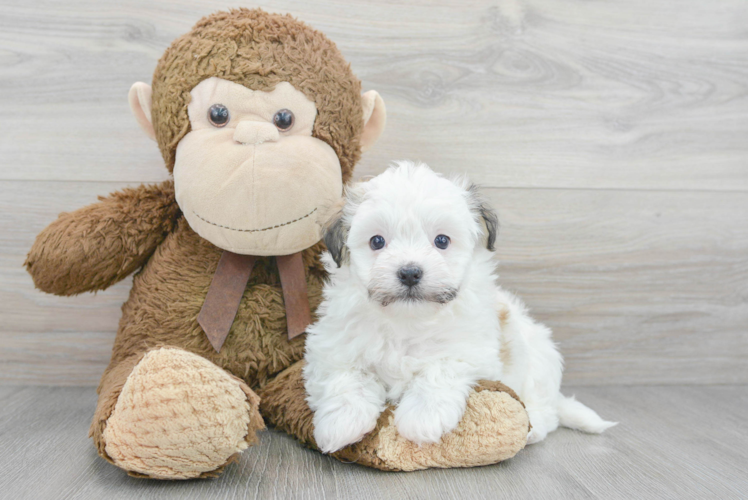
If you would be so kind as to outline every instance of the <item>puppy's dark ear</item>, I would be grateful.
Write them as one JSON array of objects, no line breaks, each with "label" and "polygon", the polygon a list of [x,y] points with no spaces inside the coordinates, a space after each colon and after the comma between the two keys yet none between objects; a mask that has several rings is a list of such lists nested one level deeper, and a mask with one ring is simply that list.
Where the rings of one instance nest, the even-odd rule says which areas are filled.
[{"label": "puppy's dark ear", "polygon": [[482,220],[485,225],[487,232],[486,248],[491,251],[495,251],[495,243],[499,229],[499,221],[496,213],[481,197],[477,186],[473,184],[468,190],[471,200],[472,207],[477,219]]},{"label": "puppy's dark ear", "polygon": [[495,242],[498,234],[499,226],[499,221],[496,212],[490,207],[484,203],[480,205],[479,212],[484,222],[488,232],[486,248],[491,251],[495,251]]},{"label": "puppy's dark ear", "polygon": [[347,251],[346,243],[348,230],[345,224],[342,207],[334,213],[324,226],[324,234],[323,239],[326,246],[337,266],[340,268],[346,257]]},{"label": "puppy's dark ear", "polygon": [[349,224],[353,214],[363,199],[367,189],[367,182],[359,182],[346,186],[343,197],[329,209],[327,222],[323,225],[323,239],[333,259],[339,268],[348,260],[348,249],[346,245],[350,228]]}]

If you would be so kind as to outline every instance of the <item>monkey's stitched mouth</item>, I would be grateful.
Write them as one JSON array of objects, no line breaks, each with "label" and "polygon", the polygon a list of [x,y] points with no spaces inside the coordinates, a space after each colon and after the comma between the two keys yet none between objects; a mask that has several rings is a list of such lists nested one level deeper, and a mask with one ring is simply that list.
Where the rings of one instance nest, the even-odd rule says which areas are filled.
[{"label": "monkey's stitched mouth", "polygon": [[257,232],[261,232],[283,227],[307,218],[317,211],[317,208],[315,208],[307,214],[296,219],[279,224],[263,228],[251,229],[239,229],[230,227],[212,222],[204,218],[195,212],[193,210],[193,214],[201,220],[205,222],[214,226],[239,232],[246,232],[250,233]]}]

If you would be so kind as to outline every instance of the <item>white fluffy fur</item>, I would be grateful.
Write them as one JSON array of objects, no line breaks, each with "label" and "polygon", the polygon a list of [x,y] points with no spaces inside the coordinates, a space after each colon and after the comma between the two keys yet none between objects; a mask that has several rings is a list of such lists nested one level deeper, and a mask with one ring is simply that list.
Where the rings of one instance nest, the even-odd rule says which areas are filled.
[{"label": "white fluffy fur", "polygon": [[[349,188],[341,217],[347,256],[339,269],[328,253],[324,259],[332,276],[318,313],[321,319],[308,329],[304,374],[310,407],[314,412],[314,436],[321,451],[332,452],[357,441],[374,428],[378,417],[388,401],[396,404],[395,421],[400,435],[419,444],[436,442],[460,423],[471,388],[481,379],[500,380],[517,392],[526,406],[533,427],[527,442],[535,444],[560,425],[600,433],[615,423],[603,421],[594,411],[560,393],[562,358],[551,339],[551,330],[531,319],[522,301],[497,286],[493,255],[488,249],[479,211],[480,203],[464,178],[448,180],[421,164],[400,162],[376,178]],[[407,288],[397,279],[397,271],[405,264],[415,264],[424,269],[417,296],[404,296]],[[441,233],[452,238],[446,251],[434,247],[434,238]],[[374,252],[368,244],[373,235],[383,235],[387,246]],[[509,312],[503,330],[498,317],[501,311]]]}]

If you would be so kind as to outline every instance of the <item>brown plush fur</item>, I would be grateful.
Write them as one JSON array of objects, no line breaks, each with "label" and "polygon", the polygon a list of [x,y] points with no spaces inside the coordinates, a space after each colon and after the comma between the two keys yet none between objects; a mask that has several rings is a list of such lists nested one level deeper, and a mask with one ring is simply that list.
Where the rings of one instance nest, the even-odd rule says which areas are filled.
[{"label": "brown plush fur", "polygon": [[[162,347],[176,347],[198,355],[246,383],[245,390],[250,406],[256,407],[253,390],[263,395],[260,411],[274,423],[313,447],[311,415],[306,405],[298,361],[303,357],[304,336],[287,341],[285,312],[277,268],[272,257],[257,260],[232,327],[219,354],[213,348],[196,321],[222,251],[196,234],[189,226],[176,205],[172,180],[158,185],[126,189],[70,214],[63,214],[37,237],[25,264],[37,287],[52,294],[69,295],[107,288],[138,269],[129,298],[124,305],[110,363],[99,384],[99,402],[89,431],[101,456],[110,461],[104,440],[107,424],[129,375],[147,353]],[[153,81],[153,124],[167,168],[173,170],[176,145],[189,130],[187,110],[190,90],[203,79],[216,76],[259,90],[268,90],[281,81],[288,81],[316,102],[318,112],[313,135],[329,144],[339,156],[344,181],[348,181],[360,153],[360,137],[363,126],[359,83],[333,43],[318,32],[288,16],[271,15],[258,10],[239,9],[206,17],[189,33],[176,40],[160,60]],[[324,245],[320,242],[303,252],[309,299],[313,311],[319,306],[325,272],[319,258]],[[374,456],[361,462],[382,469],[397,469]],[[371,447],[374,435],[352,449]],[[217,475],[226,464],[221,465],[201,477]],[[252,419],[251,434],[262,425]],[[350,460],[350,449],[337,455]]]},{"label": "brown plush fur", "polygon": [[58,295],[73,295],[88,291],[102,290],[123,279],[144,264],[156,248],[173,229],[177,219],[179,209],[174,200],[174,186],[171,180],[158,185],[144,186],[133,189],[125,189],[106,198],[100,197],[100,202],[83,208],[71,213],[64,213],[38,235],[25,263],[37,287],[46,292]]},{"label": "brown plush fur", "polygon": [[199,21],[190,32],[174,41],[159,61],[153,80],[153,123],[160,149],[169,170],[173,170],[176,145],[190,129],[187,107],[191,91],[200,81],[214,76],[243,85],[254,90],[271,90],[280,82],[287,81],[317,104],[318,113],[312,135],[329,144],[340,159],[344,183],[348,181],[360,156],[360,138],[363,127],[360,84],[334,43],[323,34],[288,15],[268,14],[259,9],[251,10],[243,8],[214,14]]}]

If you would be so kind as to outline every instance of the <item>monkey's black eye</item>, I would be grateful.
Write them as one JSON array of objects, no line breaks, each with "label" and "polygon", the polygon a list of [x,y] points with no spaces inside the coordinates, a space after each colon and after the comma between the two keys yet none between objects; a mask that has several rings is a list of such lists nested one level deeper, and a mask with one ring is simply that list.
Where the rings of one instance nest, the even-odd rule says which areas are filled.
[{"label": "monkey's black eye", "polygon": [[228,123],[229,119],[229,112],[228,108],[221,104],[213,104],[209,109],[208,114],[208,118],[212,125],[219,128],[224,126]]},{"label": "monkey's black eye", "polygon": [[445,235],[441,234],[435,238],[434,243],[435,246],[440,249],[446,249],[449,245],[451,241],[449,237]]},{"label": "monkey's black eye", "polygon": [[273,117],[273,123],[278,129],[282,131],[286,131],[292,128],[294,124],[295,119],[294,115],[290,110],[286,109],[282,109],[277,111]]},{"label": "monkey's black eye", "polygon": [[373,250],[377,250],[382,249],[385,245],[385,239],[380,235],[374,235],[370,240],[370,248]]}]

